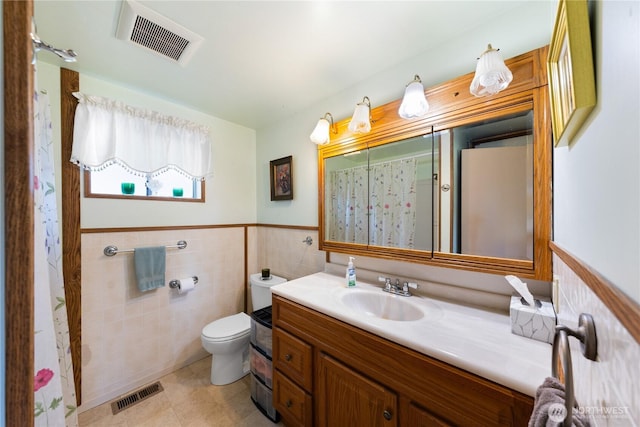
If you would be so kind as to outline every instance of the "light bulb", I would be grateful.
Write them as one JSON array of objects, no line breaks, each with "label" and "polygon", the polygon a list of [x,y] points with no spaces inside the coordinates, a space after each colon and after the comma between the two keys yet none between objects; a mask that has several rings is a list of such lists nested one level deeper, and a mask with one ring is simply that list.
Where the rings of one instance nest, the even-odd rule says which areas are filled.
[{"label": "light bulb", "polygon": [[352,118],[348,126],[349,130],[354,133],[366,133],[370,132],[371,128],[370,117],[370,106],[363,101],[363,102],[357,104]]},{"label": "light bulb", "polygon": [[488,45],[488,49],[482,54],[478,60],[475,75],[470,87],[470,92],[475,96],[479,97],[493,95],[505,89],[509,85],[513,78],[511,71],[505,65],[498,50]]},{"label": "light bulb", "polygon": [[418,76],[416,74],[414,81],[408,84],[406,88],[402,103],[397,113],[403,118],[406,119],[423,116],[428,112],[429,106],[424,92],[424,88]]},{"label": "light bulb", "polygon": [[311,141],[319,145],[323,145],[328,143],[330,139],[329,131],[330,129],[330,124],[328,120],[324,118],[320,118],[316,126],[310,136]]}]

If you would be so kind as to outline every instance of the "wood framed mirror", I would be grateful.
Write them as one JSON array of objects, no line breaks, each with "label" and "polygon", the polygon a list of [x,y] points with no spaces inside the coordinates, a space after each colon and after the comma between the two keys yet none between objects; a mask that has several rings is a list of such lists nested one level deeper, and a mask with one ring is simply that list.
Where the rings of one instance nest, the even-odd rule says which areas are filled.
[{"label": "wood framed mirror", "polygon": [[371,110],[372,131],[364,134],[353,134],[348,129],[348,120],[337,123],[337,134],[328,145],[318,146],[319,214],[319,246],[321,250],[405,261],[498,274],[511,274],[541,280],[551,280],[551,164],[552,142],[547,81],[545,67],[548,48],[544,47],[505,61],[515,76],[511,86],[492,97],[474,98],[467,90],[474,74],[468,74],[425,90],[431,107],[426,116],[409,120],[401,119],[397,113],[401,99]]}]

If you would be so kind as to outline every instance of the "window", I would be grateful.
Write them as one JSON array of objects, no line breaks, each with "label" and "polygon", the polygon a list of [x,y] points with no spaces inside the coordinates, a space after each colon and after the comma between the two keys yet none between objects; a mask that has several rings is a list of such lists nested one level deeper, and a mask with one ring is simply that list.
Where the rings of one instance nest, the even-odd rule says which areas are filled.
[{"label": "window", "polygon": [[184,119],[126,105],[119,101],[75,92],[78,103],[75,114],[73,144],[70,161],[85,169],[85,197],[122,198],[204,202],[204,177],[211,175],[211,144],[210,131],[208,127]]},{"label": "window", "polygon": [[99,170],[89,171],[85,170],[85,197],[93,198],[128,198],[139,199],[205,202],[204,193],[205,184],[203,180],[195,180],[174,169],[168,169],[164,172],[153,176],[149,174],[133,173],[118,163],[114,163]]}]

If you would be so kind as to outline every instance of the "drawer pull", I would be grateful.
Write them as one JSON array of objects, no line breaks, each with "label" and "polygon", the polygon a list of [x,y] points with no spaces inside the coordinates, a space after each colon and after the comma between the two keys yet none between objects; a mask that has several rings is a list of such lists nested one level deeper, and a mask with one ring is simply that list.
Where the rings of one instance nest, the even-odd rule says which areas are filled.
[{"label": "drawer pull", "polygon": [[287,408],[291,408],[291,407],[293,403],[289,398],[285,403],[285,405]]},{"label": "drawer pull", "polygon": [[389,410],[385,410],[383,413],[383,417],[387,420],[391,420],[392,418],[392,414]]},{"label": "drawer pull", "polygon": [[286,354],[284,357],[286,361],[291,361],[292,357],[292,355],[290,354]]}]

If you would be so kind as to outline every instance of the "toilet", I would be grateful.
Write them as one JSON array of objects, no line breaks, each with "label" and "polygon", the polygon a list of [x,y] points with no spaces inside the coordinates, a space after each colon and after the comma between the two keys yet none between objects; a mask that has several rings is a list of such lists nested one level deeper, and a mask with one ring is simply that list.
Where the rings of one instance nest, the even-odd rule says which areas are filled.
[{"label": "toilet", "polygon": [[[213,385],[224,385],[237,381],[249,372],[249,349],[251,322],[251,317],[242,312],[213,321],[206,325],[201,331],[201,340],[203,348],[212,354],[212,361],[210,381]],[[273,275],[263,281],[261,273],[250,275],[252,307],[254,311],[271,305],[271,287],[278,284],[285,283],[286,279]]]}]

